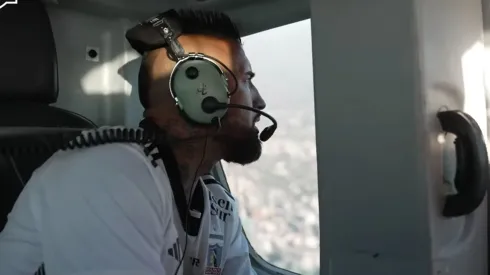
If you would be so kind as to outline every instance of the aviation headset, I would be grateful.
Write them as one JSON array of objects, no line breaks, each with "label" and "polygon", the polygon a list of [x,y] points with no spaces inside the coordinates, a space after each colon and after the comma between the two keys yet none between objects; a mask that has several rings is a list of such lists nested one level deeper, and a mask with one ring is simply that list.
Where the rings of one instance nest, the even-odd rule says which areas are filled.
[{"label": "aviation headset", "polygon": [[[172,9],[167,11],[140,23],[126,32],[126,38],[132,47],[142,55],[149,51],[160,48],[166,48],[170,57],[176,62],[170,75],[169,84],[170,93],[181,113],[191,121],[198,124],[209,125],[214,124],[220,126],[221,120],[227,113],[228,108],[236,108],[251,111],[264,116],[271,120],[273,124],[265,128],[260,134],[260,139],[265,142],[271,137],[277,128],[277,122],[272,116],[256,108],[238,104],[230,104],[230,97],[237,89],[238,83],[235,75],[227,66],[217,59],[201,53],[186,53],[177,39],[182,34],[182,29],[179,23],[178,13]],[[230,93],[228,79],[221,66],[232,76],[235,88]]]}]

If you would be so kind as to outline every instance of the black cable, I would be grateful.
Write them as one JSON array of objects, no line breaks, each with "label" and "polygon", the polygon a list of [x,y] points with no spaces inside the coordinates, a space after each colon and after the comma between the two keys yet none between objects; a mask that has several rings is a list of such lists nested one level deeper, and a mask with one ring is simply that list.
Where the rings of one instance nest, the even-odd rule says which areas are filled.
[{"label": "black cable", "polygon": [[28,136],[12,137],[0,139],[0,155],[15,156],[26,154],[36,154],[53,153],[59,150],[72,150],[113,143],[134,143],[140,145],[167,143],[173,144],[203,139],[209,135],[195,136],[183,139],[173,139],[163,132],[158,130],[151,129],[131,128],[116,128],[96,129],[81,133],[82,130],[76,131],[65,129],[59,129],[57,132],[55,127],[48,133],[40,133],[41,136],[35,136],[43,142],[33,142],[33,139]]},{"label": "black cable", "polygon": [[109,128],[105,129],[96,129],[83,133],[71,131],[64,131],[49,133],[42,133],[43,144],[33,143],[32,139],[24,137],[25,142],[22,142],[22,136],[20,139],[15,137],[2,140],[0,147],[0,154],[16,156],[22,154],[53,153],[59,150],[64,150],[90,147],[104,144],[120,142],[127,143],[134,143],[142,145],[150,143],[157,143],[163,139],[162,135],[153,131],[146,131],[142,129],[114,128]]},{"label": "black cable", "polygon": [[185,240],[184,249],[182,255],[182,256],[176,269],[174,275],[178,275],[177,274],[185,258],[188,242],[188,229],[189,219],[188,221],[190,211],[191,209],[191,204],[197,182],[197,177],[199,170],[201,167],[204,161],[206,154],[206,150],[207,146],[208,136],[205,137],[205,138],[203,151],[201,159],[198,166],[195,171],[193,179],[190,193],[188,198],[186,215],[185,218],[185,235],[186,233]]},{"label": "black cable", "polygon": [[230,96],[237,92],[238,88],[238,81],[236,77],[236,76],[232,70],[221,61],[218,59],[211,56],[206,55],[207,58],[211,59],[216,62],[218,63],[226,69],[231,75],[234,81],[235,85],[235,86],[232,92],[229,92],[228,95]]}]

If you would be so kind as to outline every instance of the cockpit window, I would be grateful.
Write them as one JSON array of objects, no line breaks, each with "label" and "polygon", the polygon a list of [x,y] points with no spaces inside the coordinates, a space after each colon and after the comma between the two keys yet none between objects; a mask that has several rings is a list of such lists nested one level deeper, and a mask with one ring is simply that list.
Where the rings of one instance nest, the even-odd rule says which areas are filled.
[{"label": "cockpit window", "polygon": [[[275,266],[303,274],[319,274],[319,219],[314,106],[310,19],[244,37],[244,49],[257,75],[254,79],[254,83],[267,104],[266,111],[277,119],[279,127],[274,136],[263,145],[263,154],[258,162],[243,167],[238,165],[223,163],[229,185],[233,194],[240,202],[240,213],[244,229],[252,247],[261,257]],[[262,119],[259,123],[259,127],[269,126],[269,121]],[[298,38],[291,41],[291,33]]]}]

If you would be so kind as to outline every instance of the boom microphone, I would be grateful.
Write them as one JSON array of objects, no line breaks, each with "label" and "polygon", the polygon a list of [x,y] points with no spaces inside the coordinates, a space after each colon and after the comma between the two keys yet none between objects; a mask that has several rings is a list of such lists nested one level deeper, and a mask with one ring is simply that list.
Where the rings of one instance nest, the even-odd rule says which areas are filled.
[{"label": "boom microphone", "polygon": [[202,102],[202,108],[204,112],[208,113],[212,113],[218,110],[229,108],[233,108],[246,110],[254,112],[263,116],[269,119],[273,124],[263,129],[259,136],[261,141],[265,142],[271,138],[277,128],[277,122],[272,116],[265,112],[256,108],[238,104],[233,104],[221,103],[214,97],[209,97],[205,98]]}]

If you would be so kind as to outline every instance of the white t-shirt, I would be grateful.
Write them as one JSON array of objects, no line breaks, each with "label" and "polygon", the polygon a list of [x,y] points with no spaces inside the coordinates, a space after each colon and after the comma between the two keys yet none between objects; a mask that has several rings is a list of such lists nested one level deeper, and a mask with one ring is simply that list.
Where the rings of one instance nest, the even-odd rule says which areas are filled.
[{"label": "white t-shirt", "polygon": [[[58,152],[34,172],[30,180],[20,195],[11,212],[6,227],[0,234],[0,275],[32,275],[43,262],[47,275],[174,275],[184,250],[186,237],[163,161],[157,159],[155,167],[140,145],[116,143],[71,151]],[[197,236],[187,236],[187,247],[184,260],[177,274],[242,275],[255,274],[249,259],[248,243],[243,235],[235,201],[227,191],[209,175],[198,181],[203,194],[204,208]]]}]

